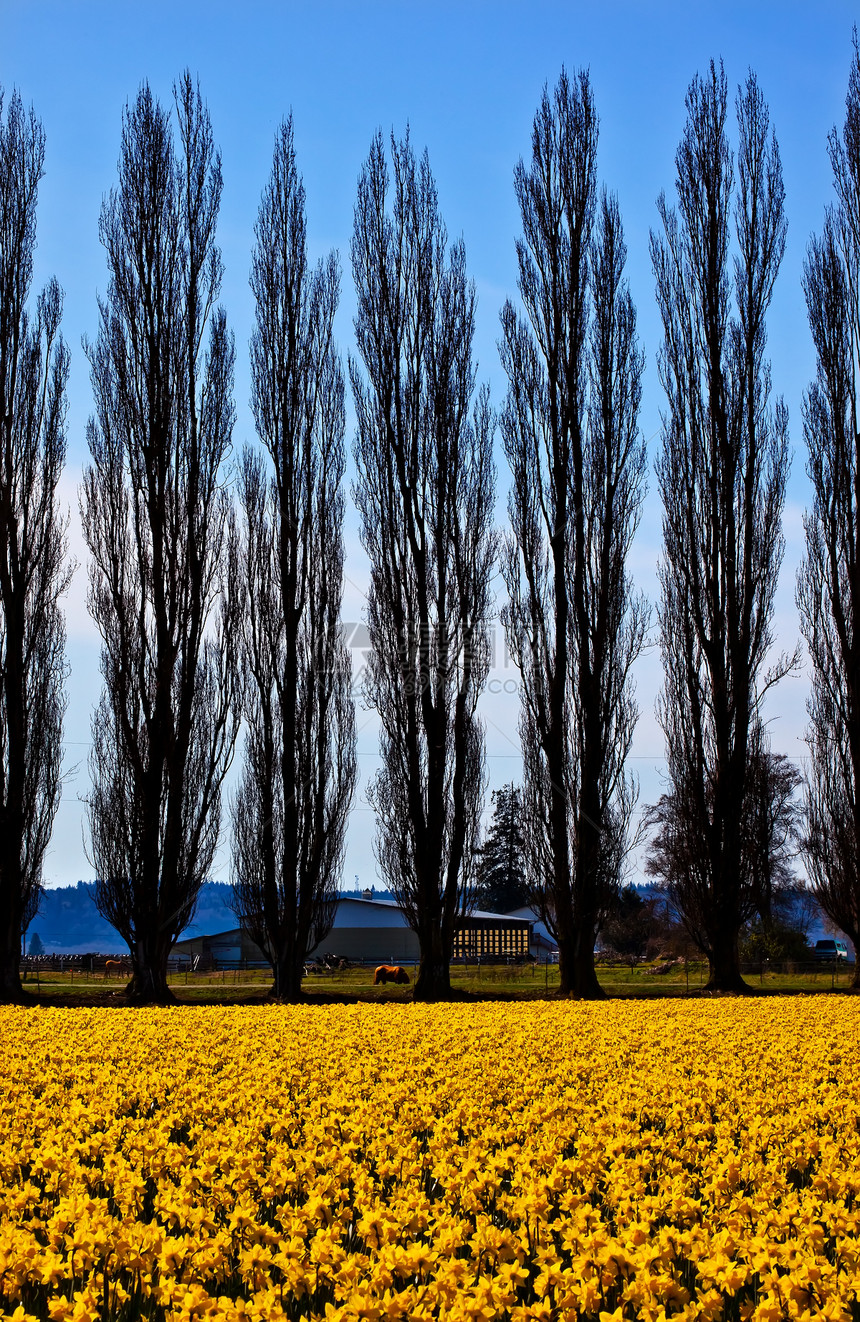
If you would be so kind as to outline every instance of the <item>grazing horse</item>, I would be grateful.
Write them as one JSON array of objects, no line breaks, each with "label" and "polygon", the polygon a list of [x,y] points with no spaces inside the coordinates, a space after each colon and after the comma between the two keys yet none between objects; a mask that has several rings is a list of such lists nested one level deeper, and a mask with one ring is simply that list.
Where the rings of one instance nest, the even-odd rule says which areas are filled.
[{"label": "grazing horse", "polygon": [[410,980],[409,976],[403,966],[381,965],[376,968],[374,976],[374,986],[388,983],[390,981],[396,984],[409,984]]},{"label": "grazing horse", "polygon": [[105,961],[104,972],[105,980],[110,975],[116,973],[120,975],[129,971],[128,961],[124,960],[113,960],[109,959]]}]

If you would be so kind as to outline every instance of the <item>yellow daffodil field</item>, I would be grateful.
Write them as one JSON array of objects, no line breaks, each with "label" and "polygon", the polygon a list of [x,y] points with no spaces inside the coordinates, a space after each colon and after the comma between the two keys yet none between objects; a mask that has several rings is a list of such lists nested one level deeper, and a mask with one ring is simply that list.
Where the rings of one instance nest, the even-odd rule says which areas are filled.
[{"label": "yellow daffodil field", "polygon": [[806,997],[745,1000],[438,1005],[366,1004],[300,1008],[0,1009],[0,1317],[7,1319],[354,1319],[710,1319],[857,1318],[860,1311],[860,1004],[850,997]]}]

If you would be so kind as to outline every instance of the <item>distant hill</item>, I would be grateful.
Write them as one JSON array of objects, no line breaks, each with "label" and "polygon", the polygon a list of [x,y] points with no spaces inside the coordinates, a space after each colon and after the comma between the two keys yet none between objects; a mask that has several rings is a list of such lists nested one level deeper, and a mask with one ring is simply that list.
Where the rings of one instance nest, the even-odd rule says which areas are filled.
[{"label": "distant hill", "polygon": [[[123,953],[128,947],[112,926],[97,911],[93,897],[94,883],[81,881],[74,886],[54,888],[45,891],[37,915],[29,927],[26,938],[27,949],[33,935],[38,934],[47,953]],[[226,884],[207,882],[202,887],[194,920],[181,935],[186,937],[228,930],[238,924],[231,907],[232,887]]]}]

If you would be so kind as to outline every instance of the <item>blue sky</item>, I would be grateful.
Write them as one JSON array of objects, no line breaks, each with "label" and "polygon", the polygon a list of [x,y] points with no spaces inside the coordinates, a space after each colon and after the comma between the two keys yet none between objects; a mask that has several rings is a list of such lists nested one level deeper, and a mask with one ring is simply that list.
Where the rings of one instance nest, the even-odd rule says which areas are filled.
[{"label": "blue sky", "polygon": [[[0,1],[0,83],[33,104],[47,134],[46,172],[40,195],[36,287],[54,273],[66,291],[64,331],[72,350],[68,466],[62,494],[71,509],[73,550],[81,563],[69,599],[70,706],[66,724],[68,779],[44,873],[49,886],[91,876],[81,843],[90,711],[99,691],[98,640],[88,619],[76,490],[86,455],[84,431],[92,400],[80,337],[96,333],[96,297],[108,283],[97,231],[101,199],[115,181],[123,107],[146,78],[160,98],[169,102],[173,80],[187,66],[198,76],[223,156],[224,187],[219,236],[227,270],[221,296],[237,340],[237,447],[254,437],[248,401],[247,343],[254,315],[247,280],[255,217],[279,120],[293,110],[299,167],[306,185],[311,255],[338,248],[344,268],[338,333],[344,355],[351,350],[353,297],[348,255],[356,181],[375,128],[402,133],[408,121],[416,146],[428,148],[449,233],[463,238],[480,299],[476,353],[497,404],[505,391],[496,350],[499,308],[516,291],[514,165],[529,149],[531,123],[544,83],[554,84],[562,65],[589,68],[600,119],[599,179],[618,195],[629,249],[628,271],[647,360],[641,426],[655,453],[662,400],[654,359],[660,339],[647,242],[658,194],[674,188],[674,154],[685,116],[684,96],[691,77],[721,55],[732,88],[754,68],[770,108],[783,159],[790,237],[769,323],[774,387],[787,401],[795,455],[786,510],[787,549],[777,606],[778,645],[791,649],[798,633],[793,597],[794,572],[802,550],[802,512],[807,496],[800,404],[814,367],[800,282],[806,244],[832,194],[826,133],[842,121],[856,7],[847,3],[680,4],[490,3],[174,3]],[[506,666],[500,634],[492,686],[481,708],[487,724],[489,789],[518,777],[516,673]],[[652,715],[660,678],[657,651],[642,659],[636,676],[642,713],[634,750],[644,803],[661,793],[662,737]],[[774,748],[801,758],[806,680],[787,680],[768,705]],[[345,883],[373,881],[372,821],[360,788],[349,836]],[[652,490],[634,551],[633,574],[653,599],[660,542],[660,507]],[[366,568],[350,512],[345,618],[359,619]],[[375,767],[376,729],[372,714],[359,712],[360,766],[364,783]],[[228,852],[222,845],[215,878],[228,879]],[[499,455],[499,492],[507,486],[504,459]]]}]

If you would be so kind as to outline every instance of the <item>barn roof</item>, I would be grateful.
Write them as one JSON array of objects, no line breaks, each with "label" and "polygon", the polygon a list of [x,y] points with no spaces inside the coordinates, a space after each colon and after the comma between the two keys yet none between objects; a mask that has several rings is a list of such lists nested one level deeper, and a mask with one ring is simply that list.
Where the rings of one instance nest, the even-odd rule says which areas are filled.
[{"label": "barn roof", "polygon": [[[338,902],[338,908],[347,903],[363,906],[377,907],[402,912],[397,901],[392,899],[371,898],[348,896],[342,896]],[[521,919],[526,915],[515,912],[508,914],[475,909],[469,912],[465,917],[489,920],[515,921]]]}]

